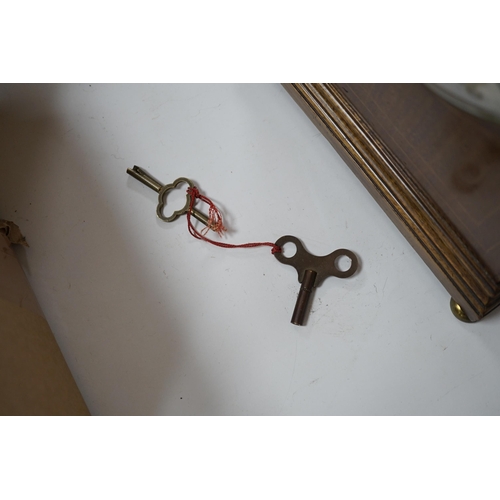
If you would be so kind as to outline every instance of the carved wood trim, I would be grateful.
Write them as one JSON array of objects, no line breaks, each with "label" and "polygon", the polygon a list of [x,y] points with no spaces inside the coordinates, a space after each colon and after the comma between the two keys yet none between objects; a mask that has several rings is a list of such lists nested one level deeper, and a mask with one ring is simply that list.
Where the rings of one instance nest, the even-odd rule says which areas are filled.
[{"label": "carved wood trim", "polygon": [[284,84],[285,88],[311,119],[334,147],[437,276],[452,296],[463,308],[472,321],[476,321],[500,304],[500,285],[474,248],[457,229],[440,208],[439,203],[432,199],[413,177],[404,164],[387,146],[354,107],[339,86],[334,84]]}]

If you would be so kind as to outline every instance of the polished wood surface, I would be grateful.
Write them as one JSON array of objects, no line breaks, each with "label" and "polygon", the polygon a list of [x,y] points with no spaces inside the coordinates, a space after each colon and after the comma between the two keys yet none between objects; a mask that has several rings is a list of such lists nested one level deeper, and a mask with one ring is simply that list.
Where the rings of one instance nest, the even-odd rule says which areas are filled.
[{"label": "polished wood surface", "polygon": [[500,304],[500,127],[474,117],[450,105],[421,84],[289,84],[284,86],[337,150],[429,266],[472,321],[476,321]]}]

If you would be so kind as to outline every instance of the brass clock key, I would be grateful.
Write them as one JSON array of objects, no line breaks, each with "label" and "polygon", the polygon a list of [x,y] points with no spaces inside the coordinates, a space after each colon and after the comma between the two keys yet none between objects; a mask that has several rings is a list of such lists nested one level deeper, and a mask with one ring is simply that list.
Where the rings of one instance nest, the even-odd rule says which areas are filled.
[{"label": "brass clock key", "polygon": [[[292,317],[291,322],[296,325],[303,325],[311,293],[313,288],[320,285],[327,277],[332,276],[340,278],[346,278],[352,276],[356,271],[358,267],[358,260],[356,256],[352,251],[344,249],[339,249],[326,256],[316,256],[309,253],[304,247],[301,241],[297,238],[293,236],[283,236],[276,241],[275,245],[282,247],[287,243],[293,243],[296,247],[296,253],[291,257],[287,257],[281,252],[273,254],[279,262],[292,266],[298,271],[298,279],[301,285],[296,304]],[[337,260],[344,255],[351,260],[351,265],[349,269],[345,271],[340,270],[336,264]]]},{"label": "brass clock key", "polygon": [[157,216],[162,220],[166,222],[171,222],[175,220],[180,216],[190,211],[190,214],[198,220],[207,226],[209,226],[209,218],[205,215],[194,208],[190,210],[191,202],[191,196],[188,192],[186,195],[186,205],[181,209],[174,212],[171,216],[167,217],[163,214],[164,207],[166,206],[166,199],[168,192],[175,188],[182,183],[189,185],[192,189],[193,185],[191,180],[183,177],[176,179],[173,183],[165,185],[161,184],[144,170],[138,166],[134,166],[133,169],[127,169],[127,173],[158,193],[158,197]]}]

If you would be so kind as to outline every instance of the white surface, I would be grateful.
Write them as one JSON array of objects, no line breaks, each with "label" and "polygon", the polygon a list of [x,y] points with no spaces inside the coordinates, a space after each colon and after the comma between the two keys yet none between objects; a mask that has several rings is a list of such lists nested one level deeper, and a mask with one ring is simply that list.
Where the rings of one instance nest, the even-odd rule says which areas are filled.
[{"label": "white surface", "polygon": [[[497,310],[478,324],[460,324],[448,310],[448,294],[331,147],[280,85],[83,85],[2,86],[0,92],[1,166],[0,216],[19,223],[31,246],[17,251],[49,322],[92,414],[193,414],[242,415],[266,414],[500,414],[500,315]],[[320,255],[342,247],[356,251],[362,262],[360,271],[350,279],[329,278],[317,289],[307,327],[295,327],[289,322],[299,287],[295,269],[278,263],[267,248],[226,250],[196,240],[187,233],[185,217],[167,225],[156,218],[156,194],[124,173],[136,163],[166,184],[183,175],[190,178],[222,207],[230,231],[225,242],[274,241],[285,233],[299,237],[311,252]]]}]

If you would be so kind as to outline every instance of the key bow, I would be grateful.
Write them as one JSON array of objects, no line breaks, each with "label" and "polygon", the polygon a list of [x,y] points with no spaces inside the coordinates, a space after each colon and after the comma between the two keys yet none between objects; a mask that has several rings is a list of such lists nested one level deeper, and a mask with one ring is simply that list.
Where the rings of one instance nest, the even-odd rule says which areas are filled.
[{"label": "key bow", "polygon": [[194,184],[187,178],[182,177],[175,180],[175,181],[162,187],[158,194],[157,216],[162,220],[166,222],[171,222],[175,220],[180,216],[187,213],[189,211],[191,204],[191,195],[188,190],[186,193],[186,204],[180,210],[174,211],[172,215],[168,217],[165,216],[163,212],[165,207],[167,203],[166,199],[169,191],[176,188],[180,184],[184,183],[189,185],[190,189],[194,187]]},{"label": "key bow", "polygon": [[[274,254],[277,260],[284,264],[293,266],[298,271],[298,281],[302,284],[305,272],[308,269],[316,272],[315,286],[319,286],[327,277],[332,276],[340,278],[346,278],[351,276],[356,272],[358,265],[358,260],[356,256],[352,251],[345,249],[338,249],[328,255],[322,256],[317,256],[309,253],[299,239],[293,236],[287,235],[278,239],[275,244],[281,247],[287,243],[292,243],[296,246],[297,252],[291,257],[286,257],[283,252]],[[345,271],[340,270],[336,265],[336,260],[342,256],[347,256],[351,261],[351,265],[349,269]]]}]

